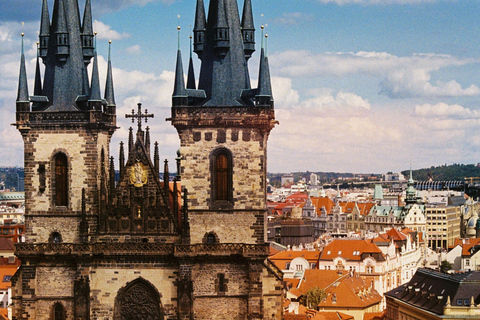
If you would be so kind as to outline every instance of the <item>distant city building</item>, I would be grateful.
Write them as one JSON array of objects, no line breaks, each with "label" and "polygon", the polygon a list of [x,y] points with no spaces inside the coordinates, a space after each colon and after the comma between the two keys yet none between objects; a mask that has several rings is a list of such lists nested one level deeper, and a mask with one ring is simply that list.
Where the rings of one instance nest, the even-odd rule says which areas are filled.
[{"label": "distant city building", "polygon": [[281,186],[284,187],[289,187],[293,185],[294,183],[294,179],[293,175],[289,174],[291,175],[285,175],[281,177]]},{"label": "distant city building", "polygon": [[401,173],[388,173],[383,175],[383,180],[386,181],[405,181],[405,176]]},{"label": "distant city building", "polygon": [[408,283],[385,293],[387,305],[385,320],[423,320],[480,319],[480,310],[477,306],[480,302],[480,272],[472,272],[453,274],[446,274],[427,269],[419,269]]},{"label": "distant city building", "polygon": [[310,185],[314,186],[318,185],[318,175],[314,173],[311,173],[310,176]]}]

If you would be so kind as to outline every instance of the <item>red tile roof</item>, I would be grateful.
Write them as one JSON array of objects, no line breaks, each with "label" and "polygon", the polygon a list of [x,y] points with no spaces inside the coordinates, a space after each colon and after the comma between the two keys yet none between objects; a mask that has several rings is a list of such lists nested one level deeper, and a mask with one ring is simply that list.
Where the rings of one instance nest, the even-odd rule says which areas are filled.
[{"label": "red tile roof", "polygon": [[14,251],[14,242],[11,240],[6,238],[0,237],[0,251]]},{"label": "red tile roof", "polygon": [[313,270],[305,270],[305,275],[300,285],[299,289],[304,295],[310,288],[317,287],[324,289],[328,295],[326,299],[319,304],[320,308],[348,308],[363,309],[381,302],[383,297],[375,290],[371,288],[370,282],[367,282],[356,274],[352,275],[346,271],[339,273],[333,270],[321,270],[315,269]]},{"label": "red tile roof", "polygon": [[302,257],[306,259],[310,263],[317,263],[317,267],[320,255],[320,251],[310,251],[306,250],[298,251],[288,250],[286,251],[282,251],[268,258],[276,265],[276,266],[282,270],[286,270],[286,263],[290,263],[294,259],[298,257]]},{"label": "red tile roof", "polygon": [[349,240],[337,239],[334,240],[324,248],[320,257],[320,260],[332,260],[337,257],[341,257],[349,260],[353,260],[360,261],[362,253],[382,253],[378,246],[370,240]]},{"label": "red tile roof", "polygon": [[330,198],[326,197],[311,197],[311,201],[314,206],[315,206],[317,215],[321,215],[321,211],[324,207],[327,213],[327,214],[331,214],[331,212],[335,204]]}]

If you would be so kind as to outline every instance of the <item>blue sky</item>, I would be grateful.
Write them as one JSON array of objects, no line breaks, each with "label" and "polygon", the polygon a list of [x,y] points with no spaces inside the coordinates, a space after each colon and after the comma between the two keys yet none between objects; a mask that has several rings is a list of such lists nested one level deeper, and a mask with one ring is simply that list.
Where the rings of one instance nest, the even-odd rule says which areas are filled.
[{"label": "blue sky", "polygon": [[[376,173],[416,168],[455,163],[480,163],[480,31],[480,0],[252,0],[257,32],[257,51],[249,63],[252,85],[256,87],[260,38],[260,25],[265,24],[268,37],[268,48],[277,119],[281,122],[271,133],[268,148],[268,172],[311,171],[330,171]],[[152,139],[160,141],[161,157],[173,160],[179,144],[175,129],[163,119],[169,117],[177,43],[177,23],[181,25],[181,47],[186,66],[189,50],[189,31],[194,21],[195,0],[92,0],[100,61],[101,79],[105,77],[108,40],[112,39],[112,55],[119,130],[115,134],[112,143],[112,155],[117,159],[118,143],[126,140],[130,122],[122,117],[140,102],[156,117],[148,123],[152,130]],[[24,23],[28,75],[33,89],[35,45],[39,23],[41,0],[2,0],[0,19],[0,107],[2,115],[0,122],[0,165],[23,165],[22,138],[13,126],[20,50],[20,34]],[[48,0],[51,13],[54,0]],[[85,0],[79,0],[82,13]],[[244,0],[238,0],[241,11]],[[199,64],[195,56],[197,75]]]}]

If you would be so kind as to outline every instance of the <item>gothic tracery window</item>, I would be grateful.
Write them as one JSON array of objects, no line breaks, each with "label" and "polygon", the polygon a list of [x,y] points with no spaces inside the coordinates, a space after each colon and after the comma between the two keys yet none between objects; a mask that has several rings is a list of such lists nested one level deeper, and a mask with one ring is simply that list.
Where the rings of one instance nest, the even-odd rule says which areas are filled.
[{"label": "gothic tracery window", "polygon": [[55,178],[54,182],[55,206],[68,206],[68,161],[66,155],[63,153],[58,153],[55,157]]},{"label": "gothic tracery window", "polygon": [[159,293],[146,281],[142,279],[137,279],[122,289],[116,299],[115,314],[114,320],[142,320],[146,319],[151,320],[163,320],[164,316],[163,309],[161,305]]}]

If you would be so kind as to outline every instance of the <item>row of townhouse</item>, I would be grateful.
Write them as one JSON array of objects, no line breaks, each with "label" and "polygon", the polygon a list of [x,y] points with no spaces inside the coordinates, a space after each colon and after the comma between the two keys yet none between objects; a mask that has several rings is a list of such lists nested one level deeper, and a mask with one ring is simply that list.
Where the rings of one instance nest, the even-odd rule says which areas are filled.
[{"label": "row of townhouse", "polygon": [[422,256],[422,248],[418,233],[408,229],[398,230],[393,228],[386,233],[372,239],[357,240],[353,239],[336,239],[325,245],[322,251],[284,251],[271,256],[270,260],[276,264],[284,273],[284,278],[293,279],[301,279],[305,271],[310,269],[331,270],[339,272],[354,272],[370,283],[375,290],[381,295],[385,292],[409,281],[423,261]]}]

